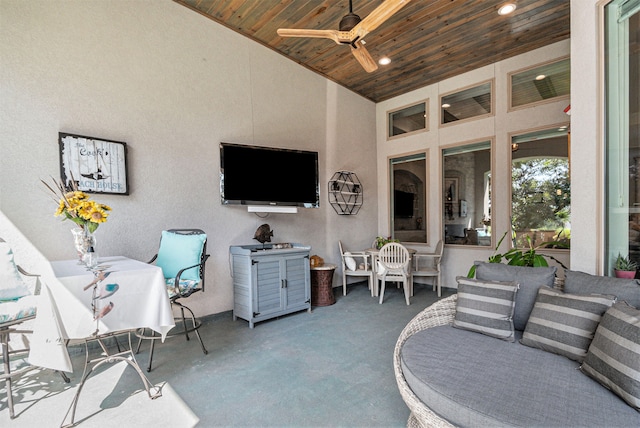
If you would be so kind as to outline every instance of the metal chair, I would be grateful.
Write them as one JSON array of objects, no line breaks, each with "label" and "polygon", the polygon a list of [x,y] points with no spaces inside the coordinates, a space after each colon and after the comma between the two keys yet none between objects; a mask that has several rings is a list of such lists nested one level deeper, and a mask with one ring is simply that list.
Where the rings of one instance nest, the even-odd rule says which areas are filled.
[{"label": "metal chair", "polygon": [[[20,325],[35,318],[37,310],[37,301],[40,289],[39,275],[30,274],[14,263],[13,253],[4,239],[0,238],[0,265],[2,281],[0,285],[0,299],[4,299],[0,303],[0,342],[2,349],[3,370],[0,380],[5,380],[10,419],[15,419],[14,405],[12,393],[12,379],[38,367],[27,364],[17,370],[11,371],[11,356],[28,354],[30,348],[25,344],[16,349],[10,349],[9,344],[12,334],[27,334],[32,333],[31,329],[22,329]],[[23,280],[22,276],[36,278],[35,289],[31,291]],[[70,382],[69,378],[63,373],[59,372],[66,383]]]},{"label": "metal chair", "polygon": [[443,253],[444,245],[443,241],[441,240],[436,244],[435,252],[431,253],[417,253],[413,255],[414,263],[414,269],[412,273],[412,280],[411,291],[413,292],[414,277],[428,277],[433,278],[433,291],[437,289],[438,297],[441,297],[441,261]]},{"label": "metal chair", "polygon": [[341,257],[342,267],[343,296],[347,296],[347,276],[360,277],[368,277],[368,284],[372,297],[374,294],[374,275],[373,266],[370,260],[371,254],[368,254],[363,251],[353,252],[345,252],[341,241],[338,241]]},{"label": "metal chair", "polygon": [[[195,332],[204,354],[208,354],[198,330],[201,326],[201,321],[196,318],[192,310],[182,303],[179,299],[185,299],[197,292],[204,291],[205,281],[205,264],[210,255],[206,253],[207,238],[205,232],[199,229],[171,229],[163,231],[158,252],[149,262],[161,267],[167,284],[167,290],[172,308],[179,308],[181,316],[175,318],[177,332],[167,335],[167,338],[181,334],[185,334],[186,340],[190,340],[189,333]],[[147,371],[151,372],[155,341],[161,338],[151,331],[151,335],[147,335],[145,329],[139,329],[136,333],[139,339],[136,351],[138,353],[143,339],[151,340],[151,344]],[[185,313],[185,309],[189,314],[189,324]]]},{"label": "metal chair", "polygon": [[378,264],[377,269],[377,276],[381,283],[381,288],[380,292],[379,303],[382,304],[384,299],[385,285],[387,281],[398,282],[402,282],[407,306],[410,302],[411,274],[409,270],[410,258],[408,250],[402,245],[398,243],[387,243],[380,249],[377,260]]}]

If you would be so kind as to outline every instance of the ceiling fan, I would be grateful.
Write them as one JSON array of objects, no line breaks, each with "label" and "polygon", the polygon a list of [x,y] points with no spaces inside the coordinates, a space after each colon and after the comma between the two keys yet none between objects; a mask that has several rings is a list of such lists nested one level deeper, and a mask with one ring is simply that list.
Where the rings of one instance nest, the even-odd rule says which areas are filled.
[{"label": "ceiling fan", "polygon": [[365,49],[363,39],[367,34],[377,28],[403,7],[412,0],[386,0],[366,17],[362,19],[357,15],[353,13],[352,6],[352,0],[349,0],[349,13],[342,18],[339,24],[339,30],[288,29],[281,28],[277,30],[278,35],[285,37],[298,37],[325,38],[333,40],[338,44],[350,45],[352,53],[356,59],[368,73],[377,70],[377,65],[367,50]]}]

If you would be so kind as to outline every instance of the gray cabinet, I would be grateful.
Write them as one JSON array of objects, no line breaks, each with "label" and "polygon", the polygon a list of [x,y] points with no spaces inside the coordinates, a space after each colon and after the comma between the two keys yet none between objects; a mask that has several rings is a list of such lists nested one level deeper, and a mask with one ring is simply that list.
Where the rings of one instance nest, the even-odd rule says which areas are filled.
[{"label": "gray cabinet", "polygon": [[274,248],[272,244],[260,245],[230,246],[234,292],[234,304],[233,319],[241,318],[249,322],[249,327],[253,329],[254,323],[286,314],[303,310],[311,311],[310,296],[310,270],[309,261],[310,247],[297,244],[292,244],[291,248]]}]

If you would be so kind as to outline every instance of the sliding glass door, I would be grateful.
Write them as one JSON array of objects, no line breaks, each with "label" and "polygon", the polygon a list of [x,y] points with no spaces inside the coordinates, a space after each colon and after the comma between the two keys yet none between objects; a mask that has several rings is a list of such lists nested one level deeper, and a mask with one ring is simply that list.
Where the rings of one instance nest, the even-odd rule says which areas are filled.
[{"label": "sliding glass door", "polygon": [[606,146],[606,239],[605,272],[610,275],[615,257],[620,254],[640,263],[640,18],[640,0],[615,0],[605,7],[605,38]]}]

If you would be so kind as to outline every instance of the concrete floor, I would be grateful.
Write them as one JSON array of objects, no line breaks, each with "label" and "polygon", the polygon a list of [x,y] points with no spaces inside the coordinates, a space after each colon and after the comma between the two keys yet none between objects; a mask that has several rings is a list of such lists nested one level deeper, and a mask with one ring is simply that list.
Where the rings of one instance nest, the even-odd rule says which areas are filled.
[{"label": "concrete floor", "polygon": [[[153,384],[164,386],[163,397],[149,401],[136,372],[125,364],[111,365],[90,378],[82,392],[78,413],[79,426],[173,426],[194,426],[199,418],[198,427],[405,427],[409,412],[398,391],[392,365],[392,354],[399,332],[417,313],[438,299],[430,285],[416,285],[410,306],[406,306],[402,290],[388,287],[382,306],[370,294],[364,281],[350,286],[348,296],[342,296],[342,288],[335,288],[336,304],[325,307],[314,307],[311,313],[301,312],[259,323],[251,330],[245,320],[233,321],[231,311],[206,318],[200,331],[209,353],[204,355],[195,337],[189,342],[178,336],[156,346],[153,369],[147,376]],[[9,420],[4,384],[0,390],[0,425],[10,427],[59,427],[78,385],[84,362],[84,347],[72,347],[74,371],[70,384],[64,384],[55,372],[38,371],[17,381],[14,393],[17,419]],[[137,357],[141,367],[146,367],[149,345],[145,343]],[[443,298],[455,291],[444,289]]]}]

